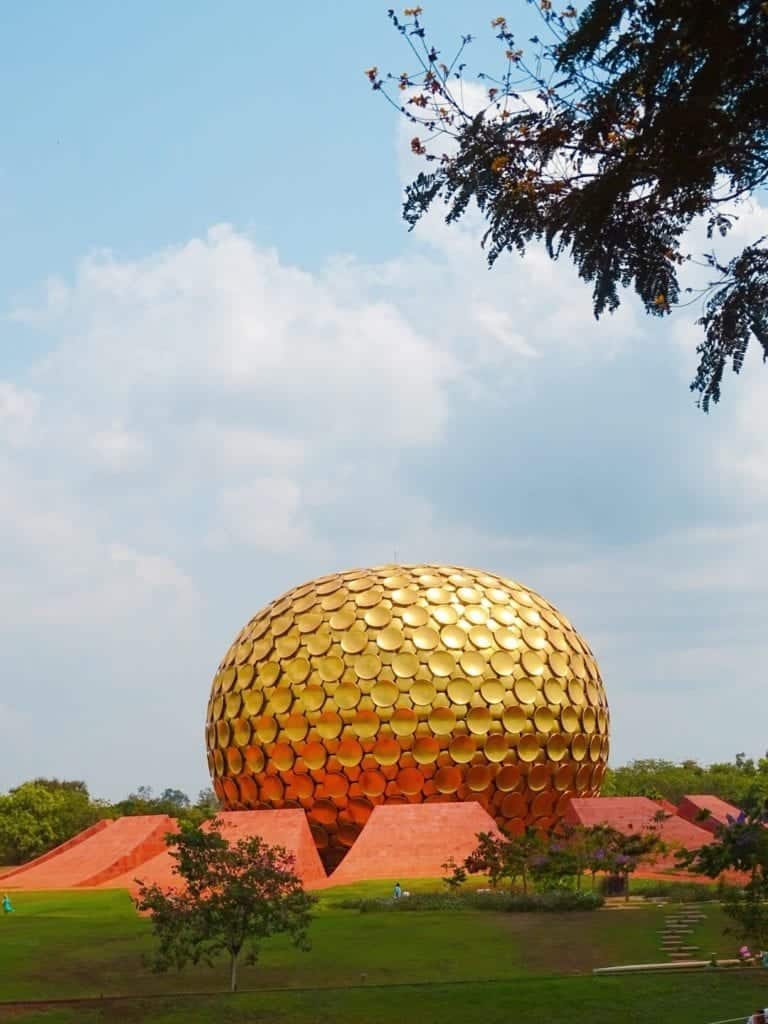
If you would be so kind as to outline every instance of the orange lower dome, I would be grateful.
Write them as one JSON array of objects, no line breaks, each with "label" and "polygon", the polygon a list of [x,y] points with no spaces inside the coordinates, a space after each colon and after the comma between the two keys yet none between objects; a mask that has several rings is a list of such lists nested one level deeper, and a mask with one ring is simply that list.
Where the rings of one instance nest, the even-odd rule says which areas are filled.
[{"label": "orange lower dome", "polygon": [[592,652],[568,620],[539,595],[511,580],[476,570],[439,565],[389,566],[327,575],[289,591],[259,612],[238,635],[214,677],[207,715],[207,749],[214,787],[226,810],[304,807],[326,868],[339,863],[377,803],[476,800],[513,835],[530,823],[548,830],[559,821],[570,796],[598,796],[608,757],[609,714],[602,681]]}]

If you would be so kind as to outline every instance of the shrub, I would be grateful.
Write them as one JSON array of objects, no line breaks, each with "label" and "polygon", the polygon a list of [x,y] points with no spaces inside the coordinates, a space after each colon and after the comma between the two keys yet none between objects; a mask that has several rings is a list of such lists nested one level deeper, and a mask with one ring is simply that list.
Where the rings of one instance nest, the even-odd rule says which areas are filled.
[{"label": "shrub", "polygon": [[553,912],[594,910],[603,905],[602,897],[594,893],[565,890],[556,890],[532,893],[514,892],[501,892],[489,890],[469,892],[430,892],[418,893],[396,900],[390,898],[376,899],[368,898],[343,900],[338,904],[341,908],[358,910],[362,913],[381,912],[454,911],[473,910],[504,912]]}]

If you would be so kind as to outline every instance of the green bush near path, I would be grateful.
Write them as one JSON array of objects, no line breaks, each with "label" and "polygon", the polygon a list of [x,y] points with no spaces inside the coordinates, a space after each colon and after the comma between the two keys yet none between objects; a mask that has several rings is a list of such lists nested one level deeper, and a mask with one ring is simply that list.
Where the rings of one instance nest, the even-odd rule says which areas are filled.
[{"label": "green bush near path", "polygon": [[604,905],[603,897],[595,893],[570,890],[525,893],[502,891],[469,891],[463,892],[433,892],[415,893],[399,899],[385,898],[363,898],[343,900],[338,905],[344,909],[356,909],[362,912],[409,912],[429,910],[458,911],[469,910],[528,913],[539,912],[557,913],[594,910]]}]

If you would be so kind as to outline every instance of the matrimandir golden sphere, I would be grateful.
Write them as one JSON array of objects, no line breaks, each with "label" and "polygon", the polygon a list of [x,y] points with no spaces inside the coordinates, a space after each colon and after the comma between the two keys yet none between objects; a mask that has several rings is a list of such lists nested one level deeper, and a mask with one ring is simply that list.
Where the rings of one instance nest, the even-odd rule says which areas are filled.
[{"label": "matrimandir golden sphere", "polygon": [[590,648],[564,615],[529,587],[491,573],[461,567],[431,565],[388,565],[334,573],[296,587],[266,606],[240,631],[215,674],[207,711],[206,737],[210,770],[217,795],[227,809],[305,808],[317,847],[328,869],[339,863],[377,804],[476,800],[511,834],[520,833],[528,823],[547,830],[557,825],[571,796],[597,796],[605,772],[609,747],[609,713],[601,676]]}]

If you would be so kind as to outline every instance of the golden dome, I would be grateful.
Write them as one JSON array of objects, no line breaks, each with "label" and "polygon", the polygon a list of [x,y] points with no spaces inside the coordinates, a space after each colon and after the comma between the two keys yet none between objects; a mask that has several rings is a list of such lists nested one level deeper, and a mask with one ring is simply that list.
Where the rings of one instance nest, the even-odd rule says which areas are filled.
[{"label": "golden dome", "polygon": [[260,611],[239,633],[214,678],[207,714],[208,759],[215,790],[227,809],[305,807],[318,848],[328,868],[340,861],[377,803],[476,800],[510,833],[519,833],[528,822],[549,830],[560,818],[571,795],[597,796],[607,763],[609,715],[602,682],[592,652],[568,620],[542,597],[519,583],[482,571],[443,565],[390,565],[327,575],[291,590]]}]

